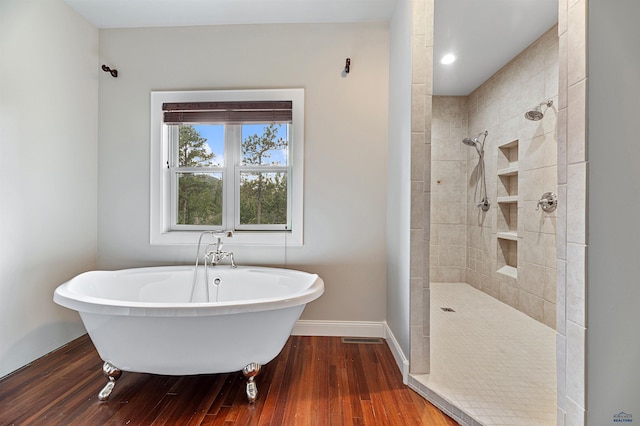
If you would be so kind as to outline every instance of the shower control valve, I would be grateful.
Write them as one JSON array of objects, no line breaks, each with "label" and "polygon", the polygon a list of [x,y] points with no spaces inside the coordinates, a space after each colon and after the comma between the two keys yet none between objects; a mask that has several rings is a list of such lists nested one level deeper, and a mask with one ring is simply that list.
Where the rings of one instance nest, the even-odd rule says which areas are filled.
[{"label": "shower control valve", "polygon": [[537,203],[536,211],[541,209],[546,212],[552,212],[556,210],[558,201],[557,202],[557,197],[555,193],[551,192],[547,192],[542,195],[541,199]]},{"label": "shower control valve", "polygon": [[485,212],[489,210],[490,208],[490,204],[488,198],[483,198],[480,203],[477,204],[477,207],[481,209],[481,210]]}]

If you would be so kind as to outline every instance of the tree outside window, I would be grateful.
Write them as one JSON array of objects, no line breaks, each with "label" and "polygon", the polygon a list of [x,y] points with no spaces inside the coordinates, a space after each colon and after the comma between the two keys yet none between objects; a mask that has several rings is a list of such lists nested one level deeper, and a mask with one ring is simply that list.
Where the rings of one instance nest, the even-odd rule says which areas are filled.
[{"label": "tree outside window", "polygon": [[[288,143],[286,136],[286,124],[242,124],[241,162],[239,198],[240,214],[240,224],[245,225],[276,224],[287,224],[287,172],[281,168],[286,167]],[[177,223],[181,225],[222,225],[223,215],[223,173],[210,171],[190,171],[177,173],[178,196],[177,201]],[[197,168],[210,169],[216,156],[209,146],[207,141],[193,125],[179,125],[178,168],[190,169]],[[269,170],[277,165],[277,171]]]}]

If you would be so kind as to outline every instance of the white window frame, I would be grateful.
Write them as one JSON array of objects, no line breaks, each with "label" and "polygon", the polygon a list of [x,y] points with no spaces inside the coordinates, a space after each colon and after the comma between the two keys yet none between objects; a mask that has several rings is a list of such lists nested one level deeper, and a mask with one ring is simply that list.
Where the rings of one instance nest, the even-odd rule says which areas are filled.
[{"label": "white window frame", "polygon": [[[268,89],[264,90],[217,90],[195,91],[151,91],[150,120],[151,124],[150,157],[150,245],[161,245],[196,244],[199,236],[204,229],[194,229],[190,227],[179,227],[182,229],[172,229],[171,174],[167,166],[169,162],[169,127],[163,123],[162,103],[184,102],[235,101],[292,100],[292,122],[289,126],[289,155],[290,163],[287,168],[287,180],[289,185],[288,198],[290,205],[289,230],[269,230],[268,226],[261,230],[233,229],[234,218],[228,218],[222,223],[234,231],[234,236],[226,242],[230,245],[250,245],[299,246],[303,245],[303,192],[304,140],[304,89]],[[225,182],[224,201],[235,206],[239,201],[239,187],[229,191]],[[246,167],[239,166],[237,160],[227,157],[227,145],[225,142],[225,161],[234,161],[237,167],[229,169],[239,178],[240,171],[247,171]],[[233,208],[233,214],[237,214],[237,208]]]}]

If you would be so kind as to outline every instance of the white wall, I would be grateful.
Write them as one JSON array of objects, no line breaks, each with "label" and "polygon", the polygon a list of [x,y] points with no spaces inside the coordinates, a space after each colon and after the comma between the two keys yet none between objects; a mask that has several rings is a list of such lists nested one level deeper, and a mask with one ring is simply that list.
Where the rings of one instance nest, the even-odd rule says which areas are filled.
[{"label": "white wall", "polygon": [[[116,268],[161,264],[192,263],[196,246],[149,246],[149,95],[152,90],[230,89],[300,87],[305,88],[305,245],[301,247],[276,247],[250,248],[233,245],[233,239],[224,247],[233,250],[238,264],[283,265],[318,273],[325,279],[326,294],[305,309],[303,320],[381,321],[385,320],[386,256],[386,209],[388,82],[388,25],[383,23],[363,24],[263,25],[174,28],[112,29],[100,31],[100,61],[119,70],[119,78],[101,78],[99,109],[99,267]],[[351,73],[345,78],[342,73],[347,56],[351,58]]]},{"label": "white wall", "polygon": [[411,86],[412,58],[411,51],[412,29],[412,12],[410,0],[398,0],[390,25],[389,102],[389,131],[388,166],[389,174],[387,186],[388,190],[387,215],[387,322],[405,356],[409,357],[410,303],[409,269],[410,216],[411,122]]},{"label": "white wall", "polygon": [[640,211],[639,173],[640,147],[637,115],[640,110],[640,57],[637,46],[640,35],[637,19],[640,14],[640,4],[635,0],[589,0],[588,19],[588,155],[589,159],[587,285],[587,424],[592,425],[621,424],[612,417],[622,411],[633,416],[633,425],[640,419],[640,335],[637,328],[640,323],[640,258],[638,246],[640,239],[640,227],[637,216]]},{"label": "white wall", "polygon": [[96,157],[97,153],[98,31],[60,0],[2,0],[0,4],[0,200],[0,377],[22,366],[83,333],[83,328],[76,313],[55,305],[52,300],[54,287],[78,273],[95,267],[97,244],[97,186]]}]

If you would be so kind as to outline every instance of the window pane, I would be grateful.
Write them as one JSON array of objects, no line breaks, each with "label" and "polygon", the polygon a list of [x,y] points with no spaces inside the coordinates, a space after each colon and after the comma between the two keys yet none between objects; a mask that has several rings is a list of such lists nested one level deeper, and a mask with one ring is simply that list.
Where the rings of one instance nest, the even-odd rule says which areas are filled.
[{"label": "window pane", "polygon": [[222,181],[222,173],[177,173],[178,200],[177,211],[177,224],[184,225],[222,225],[222,200],[223,196]]},{"label": "window pane", "polygon": [[287,165],[288,151],[288,124],[242,124],[242,165]]},{"label": "window pane", "polygon": [[244,225],[253,224],[287,224],[287,176],[285,172],[273,173],[247,172],[240,172],[241,181],[240,190],[240,224]]},{"label": "window pane", "polygon": [[179,125],[179,132],[178,167],[220,167],[224,166],[224,125],[215,125],[199,124],[197,125]]}]

